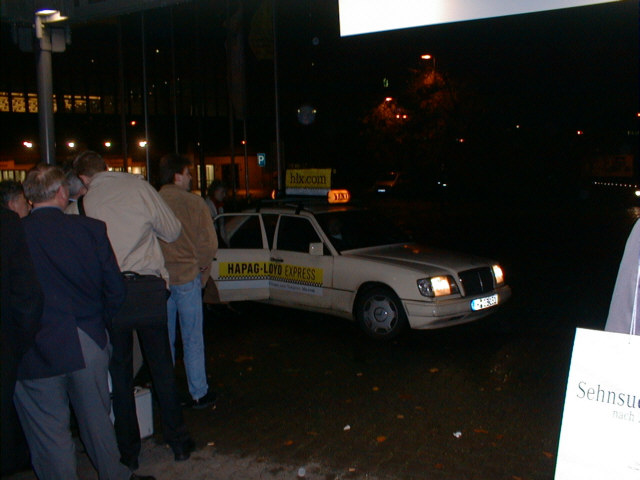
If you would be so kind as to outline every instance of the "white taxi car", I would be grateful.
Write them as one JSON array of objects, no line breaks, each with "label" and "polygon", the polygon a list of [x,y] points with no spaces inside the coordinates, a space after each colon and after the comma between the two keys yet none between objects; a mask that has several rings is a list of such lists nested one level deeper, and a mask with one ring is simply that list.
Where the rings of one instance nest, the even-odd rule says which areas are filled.
[{"label": "white taxi car", "polygon": [[476,320],[492,312],[510,297],[511,291],[498,264],[487,260],[435,249],[411,242],[404,234],[389,228],[377,212],[346,206],[291,206],[262,207],[254,211],[221,215],[216,218],[216,226],[219,236],[219,249],[212,265],[211,276],[216,284],[221,301],[255,300],[283,306],[326,313],[357,321],[366,334],[377,339],[391,339],[406,329],[434,329]]}]

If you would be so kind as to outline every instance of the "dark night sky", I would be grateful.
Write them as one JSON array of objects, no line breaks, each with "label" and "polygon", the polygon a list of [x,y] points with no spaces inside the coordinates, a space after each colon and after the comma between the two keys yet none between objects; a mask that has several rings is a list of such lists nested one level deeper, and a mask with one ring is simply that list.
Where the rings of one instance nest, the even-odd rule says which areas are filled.
[{"label": "dark night sky", "polygon": [[[309,157],[319,165],[326,157],[338,162],[365,154],[357,136],[364,115],[386,96],[396,95],[404,89],[411,71],[420,65],[419,55],[427,52],[435,56],[437,68],[472,97],[486,104],[487,117],[476,120],[486,130],[501,130],[517,124],[546,132],[560,129],[593,131],[637,129],[639,78],[638,1],[630,0],[572,9],[392,31],[340,38],[337,0],[278,0],[281,131],[291,160]],[[179,68],[194,76],[200,68],[210,73],[220,85],[209,84],[210,93],[224,103],[224,77],[225,3],[197,1],[175,7],[176,44],[191,53],[198,42],[207,52],[206,61],[196,62],[188,55],[177,59]],[[98,62],[91,66],[91,75],[102,64],[101,81],[116,82],[115,23],[109,20],[99,25],[73,25],[73,42],[66,53],[54,57],[54,71],[68,76],[74,59],[97,55]],[[249,138],[264,150],[273,142],[273,72],[270,60],[257,60],[247,48]],[[168,8],[148,11],[148,48],[167,51]],[[8,71],[11,77],[24,78],[29,89],[35,85],[32,56],[15,52],[14,45],[3,43],[23,65]],[[296,123],[295,109],[306,102],[318,109],[317,121],[309,127]],[[131,15],[124,20],[133,50],[138,46],[139,17]],[[247,29],[249,22],[262,0],[244,0]],[[226,142],[226,133],[216,130],[216,148]],[[199,17],[200,39],[196,42],[194,25]],[[71,75],[77,88],[82,75]],[[389,89],[383,88],[383,78],[389,78]],[[133,52],[127,52],[130,62],[137,59]],[[5,29],[3,39],[9,38]]]},{"label": "dark night sky", "polygon": [[[394,96],[403,90],[412,69],[420,65],[419,55],[429,53],[436,57],[437,69],[488,107],[487,117],[478,120],[483,129],[482,134],[512,128],[517,124],[535,129],[539,137],[536,142],[550,142],[553,135],[581,130],[606,136],[612,131],[621,132],[637,128],[639,80],[638,72],[639,44],[638,2],[629,0],[594,6],[369,34],[339,38],[336,2],[298,2],[281,15],[281,21],[286,27],[281,35],[282,51],[282,75],[287,97],[302,104],[309,97],[318,109],[317,128],[325,121],[335,129],[351,132],[365,113],[388,95]],[[385,76],[391,83],[387,90],[381,86]],[[320,40],[316,47],[310,41],[315,37]],[[323,147],[332,142],[328,141],[320,142]],[[611,145],[618,140],[607,139]]]},{"label": "dark night sky", "polygon": [[326,61],[334,63],[336,74],[349,73],[355,88],[371,81],[380,83],[384,75],[395,81],[391,88],[401,86],[409,68],[416,68],[420,54],[428,52],[435,55],[438,69],[487,94],[512,96],[523,116],[566,115],[574,119],[603,115],[609,117],[619,114],[638,112],[638,1],[625,1],[588,7],[377,33],[336,39],[337,25],[322,30],[322,21],[317,22],[319,33],[314,32],[314,23],[308,27],[310,36],[318,35],[322,44],[324,32],[328,38],[330,54]]}]

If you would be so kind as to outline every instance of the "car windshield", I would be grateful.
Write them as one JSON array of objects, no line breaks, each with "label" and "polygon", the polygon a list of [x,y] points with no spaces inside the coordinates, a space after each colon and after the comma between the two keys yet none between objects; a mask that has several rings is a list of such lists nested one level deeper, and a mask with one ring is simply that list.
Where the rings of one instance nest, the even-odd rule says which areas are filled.
[{"label": "car windshield", "polygon": [[318,222],[338,252],[346,250],[363,248],[400,243],[406,243],[411,241],[411,237],[392,221],[376,212],[365,210],[349,210],[343,211],[320,213],[316,215]]}]

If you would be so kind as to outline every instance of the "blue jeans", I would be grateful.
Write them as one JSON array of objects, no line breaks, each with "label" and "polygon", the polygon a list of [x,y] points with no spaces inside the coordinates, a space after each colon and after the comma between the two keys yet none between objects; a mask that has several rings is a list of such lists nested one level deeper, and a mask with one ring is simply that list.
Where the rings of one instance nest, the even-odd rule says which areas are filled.
[{"label": "blue jeans", "polygon": [[208,386],[205,368],[205,357],[203,333],[203,311],[200,275],[187,284],[170,286],[171,295],[168,301],[168,321],[169,337],[173,361],[175,362],[176,319],[179,318],[183,348],[185,369],[186,370],[189,392],[194,400],[202,398],[208,392]]}]

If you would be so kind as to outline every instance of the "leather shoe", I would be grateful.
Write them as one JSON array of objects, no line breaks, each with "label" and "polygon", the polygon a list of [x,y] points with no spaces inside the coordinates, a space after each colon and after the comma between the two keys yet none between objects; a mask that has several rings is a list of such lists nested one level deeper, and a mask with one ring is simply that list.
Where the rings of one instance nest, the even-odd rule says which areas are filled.
[{"label": "leather shoe", "polygon": [[170,445],[173,450],[174,456],[176,462],[184,461],[190,458],[190,454],[195,450],[195,445],[194,440],[190,439],[186,441],[179,444]]},{"label": "leather shoe", "polygon": [[215,405],[217,395],[213,390],[208,390],[208,392],[202,397],[196,400],[193,400],[191,406],[195,409],[204,409],[213,405]]},{"label": "leather shoe", "polygon": [[155,477],[151,476],[142,476],[131,473],[130,480],[156,480]]}]

